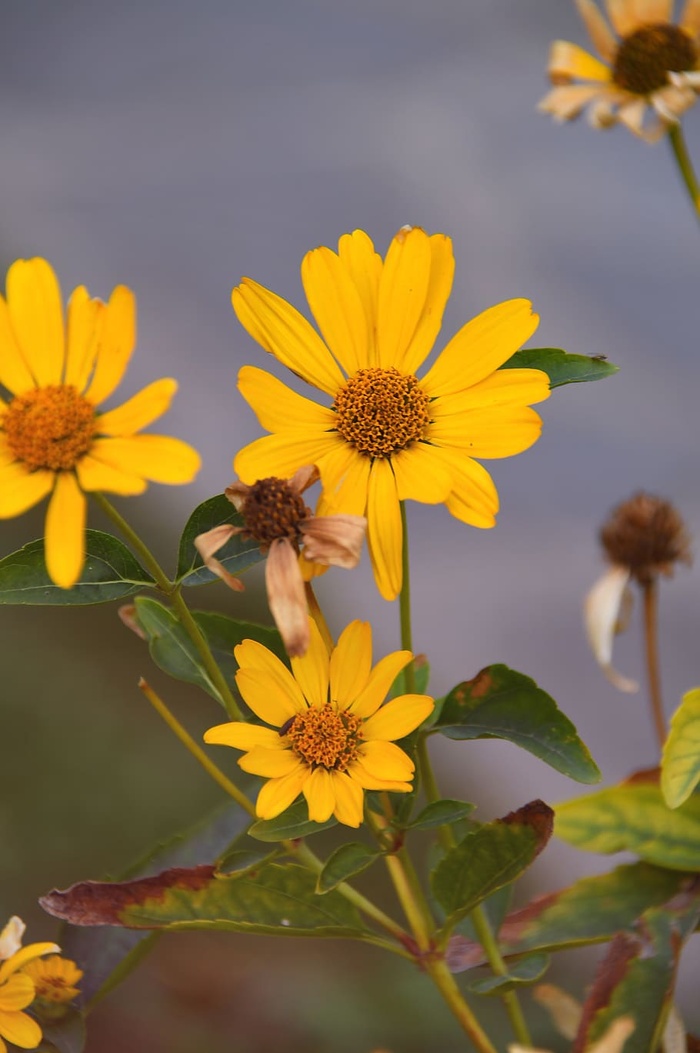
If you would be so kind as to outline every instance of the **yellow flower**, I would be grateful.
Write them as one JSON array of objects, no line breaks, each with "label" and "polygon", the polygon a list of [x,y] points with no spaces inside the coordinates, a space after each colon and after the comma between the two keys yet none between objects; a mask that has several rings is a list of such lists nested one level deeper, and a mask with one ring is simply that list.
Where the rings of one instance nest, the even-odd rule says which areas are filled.
[{"label": "yellow flower", "polygon": [[56,944],[48,942],[31,944],[23,948],[20,943],[25,927],[19,918],[12,918],[0,935],[0,949],[2,953],[0,964],[0,1053],[8,1053],[5,1040],[23,1049],[36,1049],[42,1041],[42,1031],[36,1021],[23,1011],[35,1000],[35,986],[33,980],[21,970],[26,964],[42,955],[60,951]]},{"label": "yellow flower", "polygon": [[[591,39],[603,63],[577,45],[564,41],[555,41],[551,50],[548,72],[555,87],[539,104],[539,109],[563,121],[575,118],[587,107],[590,121],[594,127],[607,127],[619,121],[641,138],[655,142],[696,100],[696,93],[700,88],[700,0],[687,0],[678,25],[672,22],[673,0],[607,0],[607,9],[613,32],[593,0],[576,0],[578,9]],[[645,118],[650,107],[653,119],[645,126]]]},{"label": "yellow flower", "polygon": [[292,658],[292,674],[274,654],[255,641],[247,640],[234,649],[239,668],[235,678],[242,697],[255,715],[271,728],[237,721],[212,728],[204,735],[206,743],[227,745],[247,752],[238,762],[243,770],[268,779],[257,797],[257,816],[268,820],[280,814],[303,792],[312,822],[324,822],[333,814],[339,822],[357,828],[363,820],[363,790],[410,791],[415,764],[394,742],[416,729],[434,708],[432,697],[410,693],[382,704],[395,677],[413,659],[410,651],[397,651],[385,657],[372,669],[372,636],[370,624],[356,620],[346,627],[330,656],[314,622],[310,620],[310,645],[304,657]]},{"label": "yellow flower", "polygon": [[421,380],[415,375],[435,344],[452,284],[454,261],[450,239],[441,234],[430,236],[418,228],[402,228],[395,237],[383,262],[363,230],[341,236],[338,254],[323,246],[308,253],[301,264],[302,283],[323,339],[293,306],[247,277],[231,294],[235,313],[252,337],[297,375],[332,398],[332,406],[322,406],[298,394],[261,369],[245,365],[239,374],[239,389],[270,433],[242,450],[233,462],[237,474],[246,484],[270,475],[289,476],[305,463],[318,466],[324,491],[319,511],[367,515],[368,545],[378,587],[384,598],[393,599],[401,589],[402,528],[399,502],[407,499],[444,504],[455,517],[474,526],[492,527],[499,499],[489,473],[474,459],[511,456],[531,446],[540,434],[541,420],[528,406],[549,396],[548,376],[535,369],[498,369],[534,332],[538,320],[527,300],[511,300],[489,309],[459,330]]},{"label": "yellow flower", "polygon": [[22,972],[31,978],[35,987],[35,997],[43,1002],[59,1004],[67,1003],[73,1000],[79,992],[77,985],[84,974],[72,960],[64,958],[58,955],[52,955],[42,959],[35,959],[23,967]]},{"label": "yellow flower", "polygon": [[166,411],[178,386],[168,377],[151,384],[116,409],[98,413],[97,407],[114,392],[126,369],[136,340],[134,293],[122,285],[114,288],[108,304],[90,298],[85,286],[77,287],[69,300],[65,327],[60,290],[53,268],[44,259],[16,260],[7,273],[7,299],[0,298],[0,384],[10,393],[9,401],[0,400],[0,519],[17,516],[51,494],[46,519],[45,557],[48,573],[58,586],[69,589],[78,580],[84,561],[85,494],[97,490],[129,495],[142,493],[149,481],[174,484],[190,482],[199,468],[200,458],[190,446],[175,438],[136,434]]}]

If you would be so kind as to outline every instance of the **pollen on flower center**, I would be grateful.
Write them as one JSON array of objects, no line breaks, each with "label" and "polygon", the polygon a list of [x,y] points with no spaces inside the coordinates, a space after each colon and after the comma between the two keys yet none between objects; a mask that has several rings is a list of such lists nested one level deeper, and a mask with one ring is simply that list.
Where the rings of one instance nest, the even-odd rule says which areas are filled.
[{"label": "pollen on flower center", "polygon": [[333,406],[337,416],[336,428],[340,435],[360,453],[372,457],[389,457],[424,437],[426,427],[430,423],[429,398],[415,376],[403,374],[394,368],[386,369],[373,367],[361,369],[352,376],[337,393]]},{"label": "pollen on flower center", "polygon": [[36,389],[12,399],[4,417],[2,423],[11,452],[31,470],[63,471],[73,469],[77,463],[90,449],[97,427],[94,406],[71,385],[55,385]]},{"label": "pollen on flower center", "polygon": [[305,762],[314,767],[320,766],[330,770],[343,772],[356,757],[361,737],[362,719],[346,711],[336,712],[330,704],[312,707],[305,712],[295,716],[285,733],[293,749]]},{"label": "pollen on flower center", "polygon": [[287,480],[275,477],[269,477],[257,481],[248,488],[241,510],[244,520],[246,533],[260,544],[269,546],[274,540],[286,537],[296,543],[300,538],[300,526],[312,513],[298,493],[292,488]]},{"label": "pollen on flower center", "polygon": [[613,66],[613,80],[620,87],[638,95],[647,95],[668,84],[668,71],[678,72],[694,69],[698,56],[696,47],[687,33],[677,25],[665,23],[644,25],[622,40],[618,49]]}]

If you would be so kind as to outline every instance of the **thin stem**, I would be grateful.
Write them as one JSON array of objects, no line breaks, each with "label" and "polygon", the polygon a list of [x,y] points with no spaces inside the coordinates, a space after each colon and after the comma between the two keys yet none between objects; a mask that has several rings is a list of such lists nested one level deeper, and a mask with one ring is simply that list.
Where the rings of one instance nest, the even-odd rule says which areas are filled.
[{"label": "thin stem", "polygon": [[658,600],[658,585],[655,579],[643,585],[644,623],[644,637],[649,697],[656,736],[660,750],[662,750],[666,739],[667,729],[662,700],[658,650],[658,627],[657,622]]},{"label": "thin stem", "polygon": [[681,125],[677,123],[669,126],[668,138],[680,173],[697,217],[700,218],[700,187],[687,148]]},{"label": "thin stem", "polygon": [[333,651],[334,642],[326,621],[315,594],[311,582],[305,582],[305,592],[309,611],[326,645],[329,652]]},{"label": "thin stem", "polygon": [[96,493],[92,495],[102,510],[114,524],[140,558],[145,567],[151,574],[160,590],[169,597],[178,615],[178,620],[189,637],[199,656],[212,684],[218,693],[231,719],[242,720],[243,716],[220,668],[214,657],[204,636],[191,613],[181,594],[180,587],[169,579],[155,557],[139,536],[111,503],[100,493]]},{"label": "thin stem", "polygon": [[388,849],[384,857],[391,880],[420,952],[428,952],[432,946],[431,934],[434,927],[434,923],[411,863],[406,854],[398,852],[387,845],[387,836],[385,832],[391,820],[366,808],[366,818],[380,845]]},{"label": "thin stem", "polygon": [[437,987],[446,1003],[464,1030],[480,1053],[497,1053],[496,1049],[464,999],[454,978],[444,960],[438,959],[426,962],[425,969]]},{"label": "thin stem", "polygon": [[[400,622],[401,644],[402,648],[413,652],[410,589],[410,571],[409,548],[407,521],[405,502],[401,501],[400,506],[403,542],[402,547],[402,586],[399,599],[400,607]],[[415,676],[413,660],[406,668],[404,674],[405,678],[406,692],[410,694],[415,691]]]}]

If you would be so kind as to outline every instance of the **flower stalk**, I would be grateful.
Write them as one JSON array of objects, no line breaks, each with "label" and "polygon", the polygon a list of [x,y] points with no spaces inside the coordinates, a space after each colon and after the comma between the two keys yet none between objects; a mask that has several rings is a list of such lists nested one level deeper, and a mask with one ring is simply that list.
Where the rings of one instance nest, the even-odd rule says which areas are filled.
[{"label": "flower stalk", "polygon": [[658,643],[658,579],[654,578],[643,585],[643,607],[644,643],[648,688],[652,719],[660,752],[666,741],[667,727],[662,698]]},{"label": "flower stalk", "polygon": [[677,123],[670,126],[668,132],[668,140],[681,177],[691,202],[696,218],[700,219],[700,187],[687,147],[681,124]]}]

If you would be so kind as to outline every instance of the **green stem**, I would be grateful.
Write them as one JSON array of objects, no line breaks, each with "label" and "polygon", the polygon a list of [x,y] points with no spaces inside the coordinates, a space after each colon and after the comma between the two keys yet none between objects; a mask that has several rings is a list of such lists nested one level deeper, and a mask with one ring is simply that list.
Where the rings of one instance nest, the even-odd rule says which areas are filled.
[{"label": "green stem", "polygon": [[100,493],[94,493],[93,497],[101,509],[114,524],[140,558],[145,568],[150,572],[158,587],[171,601],[181,624],[197,651],[212,684],[218,693],[226,709],[227,713],[232,720],[242,720],[243,716],[221,670],[213,656],[205,637],[199,628],[181,594],[180,586],[169,579],[155,557],[139,536],[111,503]]},{"label": "green stem", "polygon": [[[410,567],[408,533],[405,502],[401,501],[400,506],[402,529],[402,586],[399,599],[400,607],[400,628],[402,649],[413,652],[410,589]],[[406,689],[406,693],[410,694],[415,691],[415,676],[413,660],[406,668],[404,673]]]},{"label": "green stem", "polygon": [[440,992],[444,1000],[464,1030],[480,1053],[497,1053],[496,1049],[465,1001],[453,976],[450,972],[444,960],[439,959],[426,962],[425,968]]},{"label": "green stem", "polygon": [[668,137],[675,160],[697,217],[700,218],[700,187],[687,148],[681,125],[677,123],[669,126]]},{"label": "green stem", "polygon": [[330,654],[334,647],[334,642],[325,618],[319,604],[312,586],[311,582],[305,582],[305,593],[309,612],[315,623]]}]

